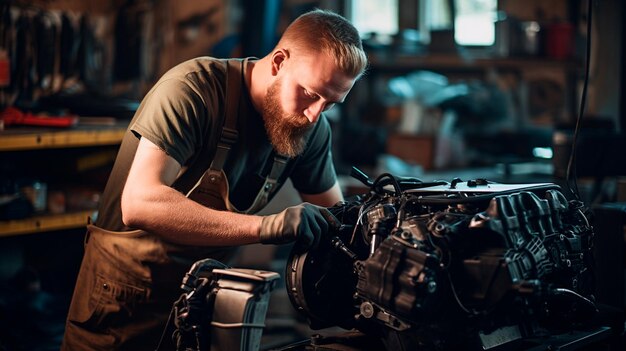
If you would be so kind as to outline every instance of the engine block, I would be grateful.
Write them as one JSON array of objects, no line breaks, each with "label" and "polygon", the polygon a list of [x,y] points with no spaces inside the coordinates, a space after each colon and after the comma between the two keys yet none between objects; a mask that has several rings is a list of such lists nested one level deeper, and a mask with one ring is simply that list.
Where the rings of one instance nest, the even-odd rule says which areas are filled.
[{"label": "engine block", "polygon": [[337,326],[377,335],[385,341],[389,349],[420,347],[424,349],[486,349],[525,337],[561,330],[586,322],[596,311],[592,295],[592,257],[593,231],[579,202],[567,200],[557,185],[549,183],[529,184],[501,184],[482,180],[425,183],[413,178],[399,178],[385,173],[373,181],[363,180],[372,190],[329,209],[341,224],[316,248],[307,252],[292,251],[286,275],[288,292],[293,305],[305,315],[314,329]]}]

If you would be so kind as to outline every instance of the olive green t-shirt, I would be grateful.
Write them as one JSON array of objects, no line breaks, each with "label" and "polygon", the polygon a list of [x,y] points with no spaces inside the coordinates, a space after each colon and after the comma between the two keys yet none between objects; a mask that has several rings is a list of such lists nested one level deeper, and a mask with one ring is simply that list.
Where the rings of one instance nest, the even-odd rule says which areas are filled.
[{"label": "olive green t-shirt", "polygon": [[[168,71],[146,95],[132,120],[126,133],[102,198],[96,225],[107,230],[130,230],[122,224],[120,203],[121,195],[140,137],[145,137],[182,165],[182,170],[172,186],[183,194],[187,193],[210,166],[221,131],[221,117],[225,112],[227,60],[201,57],[182,63]],[[237,123],[238,139],[229,152],[224,168],[229,184],[230,202],[240,209],[246,209],[251,205],[271,168],[275,153],[267,137],[262,118],[252,105],[247,87],[244,83],[242,71],[245,67],[240,59],[235,59],[239,77],[235,80],[241,84],[240,100],[237,105],[238,117]],[[330,189],[336,182],[336,176],[332,161],[331,148],[331,130],[328,122],[323,115],[306,136],[307,144],[304,153],[289,161],[285,171],[279,180],[280,185],[289,177],[297,190],[303,193],[316,194]]]}]

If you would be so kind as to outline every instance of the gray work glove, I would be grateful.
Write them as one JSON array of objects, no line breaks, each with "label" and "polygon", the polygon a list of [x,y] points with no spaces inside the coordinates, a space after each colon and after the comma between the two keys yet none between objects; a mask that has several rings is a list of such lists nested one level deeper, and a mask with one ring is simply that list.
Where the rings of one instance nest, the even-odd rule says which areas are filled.
[{"label": "gray work glove", "polygon": [[317,246],[321,236],[328,232],[331,227],[329,220],[336,220],[332,214],[325,208],[316,206],[309,203],[304,203],[299,205],[287,208],[281,212],[276,214],[265,216],[262,221],[260,233],[260,240],[262,244],[283,244],[295,241],[305,249]]}]

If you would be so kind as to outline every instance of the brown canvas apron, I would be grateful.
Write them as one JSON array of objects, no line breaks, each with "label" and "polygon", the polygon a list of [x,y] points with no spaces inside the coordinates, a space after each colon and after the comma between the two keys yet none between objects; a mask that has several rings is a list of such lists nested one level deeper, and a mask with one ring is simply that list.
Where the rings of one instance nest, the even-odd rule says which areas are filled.
[{"label": "brown canvas apron", "polygon": [[[180,285],[184,275],[195,261],[209,257],[226,263],[233,256],[235,248],[221,247],[215,248],[184,246],[166,242],[156,235],[140,230],[121,232],[108,231],[90,224],[87,228],[84,254],[67,320],[62,350],[154,350],[157,346],[173,304],[181,294]],[[226,116],[213,161],[196,185],[186,194],[189,198],[211,208],[251,214],[256,213],[266,205],[270,196],[279,186],[277,182],[287,163],[287,158],[280,156],[275,156],[273,166],[255,200],[247,210],[241,212],[231,204],[228,197],[228,181],[222,169],[231,146],[237,139],[236,124],[237,112],[233,113],[233,101],[239,102],[239,93],[235,92],[236,99],[229,98],[233,84],[227,84],[227,97]],[[233,69],[229,61],[227,83],[232,77]]]}]

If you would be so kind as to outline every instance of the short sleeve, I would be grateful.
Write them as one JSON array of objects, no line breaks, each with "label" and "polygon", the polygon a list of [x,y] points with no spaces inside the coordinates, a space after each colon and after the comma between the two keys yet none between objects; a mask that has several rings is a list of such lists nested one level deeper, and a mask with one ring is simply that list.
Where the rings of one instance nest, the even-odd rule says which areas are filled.
[{"label": "short sleeve", "polygon": [[304,154],[297,160],[293,171],[290,177],[294,186],[299,192],[307,194],[318,194],[328,190],[336,183],[337,178],[333,163],[331,148],[332,144],[332,132],[328,121],[323,114],[318,121],[310,137]]},{"label": "short sleeve", "polygon": [[151,90],[143,101],[130,128],[134,133],[151,141],[183,166],[198,149],[202,142],[203,135],[207,135],[207,131],[211,124],[205,103],[194,89],[182,79],[168,79],[159,83]]}]

